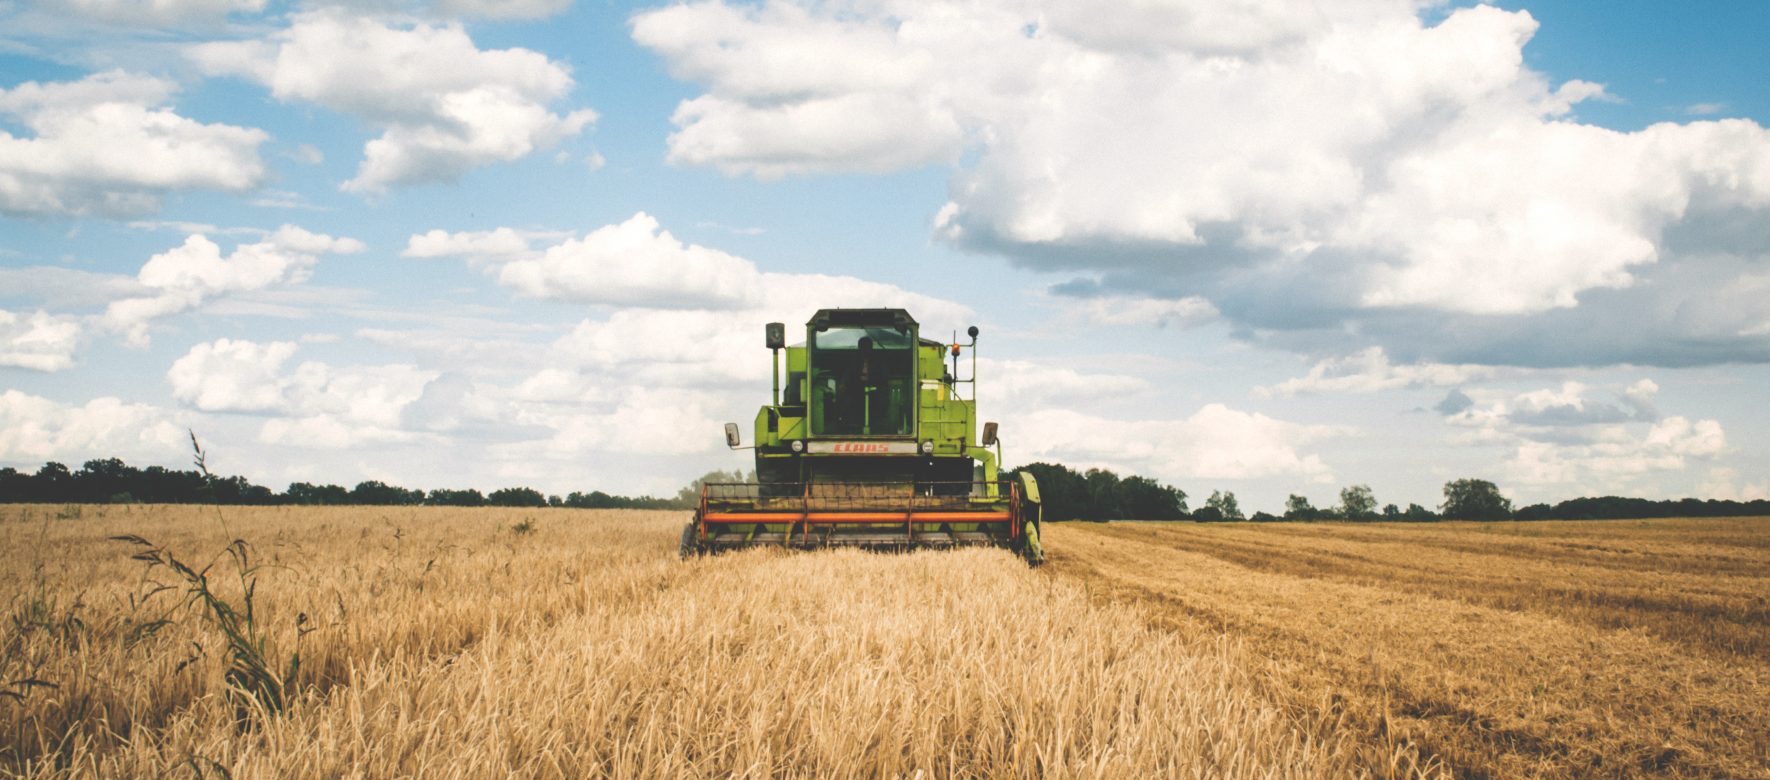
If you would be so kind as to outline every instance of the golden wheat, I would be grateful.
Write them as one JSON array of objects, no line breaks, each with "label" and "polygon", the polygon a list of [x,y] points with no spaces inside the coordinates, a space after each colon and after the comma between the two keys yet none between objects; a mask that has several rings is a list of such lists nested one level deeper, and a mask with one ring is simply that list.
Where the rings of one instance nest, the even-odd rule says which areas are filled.
[{"label": "golden wheat", "polygon": [[[34,507],[0,509],[1,584],[7,597],[0,703],[0,772],[36,776],[153,776],[169,772],[242,777],[523,777],[930,776],[1084,777],[1215,776],[1313,777],[1436,772],[1403,742],[1359,739],[1332,711],[1301,711],[1264,691],[1263,663],[1231,636],[1169,632],[1133,608],[1102,604],[1090,587],[992,550],[902,555],[754,551],[680,562],[673,555],[681,513],[554,510]],[[280,711],[228,683],[232,647],[202,605],[179,605],[187,592],[166,568],[130,558],[145,546],[109,540],[128,533],[207,574],[217,600],[246,614],[237,561],[221,554],[234,538],[247,540],[257,579],[248,626],[273,672],[299,653]]]},{"label": "golden wheat", "polygon": [[1264,659],[1255,675],[1265,695],[1301,713],[1337,712],[1368,740],[1406,746],[1462,775],[1497,777],[1663,776],[1770,777],[1770,537],[1770,519],[1411,525],[1068,524],[1047,529],[1052,572],[1092,585],[1104,600],[1135,607],[1152,624],[1186,637],[1239,636]]}]

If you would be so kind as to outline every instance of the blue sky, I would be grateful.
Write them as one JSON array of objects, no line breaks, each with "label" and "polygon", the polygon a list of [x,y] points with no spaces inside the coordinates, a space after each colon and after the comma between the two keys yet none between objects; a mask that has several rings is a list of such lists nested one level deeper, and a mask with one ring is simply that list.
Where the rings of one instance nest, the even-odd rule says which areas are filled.
[{"label": "blue sky", "polygon": [[1009,463],[1040,459],[1154,475],[1195,495],[1233,489],[1248,508],[1277,509],[1291,492],[1329,506],[1345,484],[1371,484],[1380,502],[1437,504],[1445,480],[1488,477],[1519,503],[1597,494],[1749,498],[1770,495],[1763,389],[1770,378],[1770,143],[1764,3],[1702,3],[1699,12],[1658,3],[1138,2],[1117,7],[1027,0],[656,5],[536,0],[269,2],[262,0],[48,0],[0,4],[0,465],[23,467],[116,455],[138,464],[183,464],[186,428],[205,438],[218,468],[279,488],[294,480],[666,493],[706,470],[746,465],[721,443],[720,423],[749,420],[768,392],[762,322],[802,323],[818,306],[906,305],[934,333],[982,327],[982,415],[1001,421]]}]

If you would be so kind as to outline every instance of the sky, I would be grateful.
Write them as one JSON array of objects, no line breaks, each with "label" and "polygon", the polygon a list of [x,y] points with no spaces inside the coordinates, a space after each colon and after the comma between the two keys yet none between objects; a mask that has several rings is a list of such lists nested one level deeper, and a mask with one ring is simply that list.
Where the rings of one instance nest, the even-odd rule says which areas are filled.
[{"label": "sky", "polygon": [[978,408],[999,423],[1007,465],[1043,460],[1152,476],[1202,497],[1233,490],[1246,510],[1279,511],[1291,493],[1331,507],[1345,485],[1369,484],[1380,503],[1438,505],[1447,480],[1488,478],[1518,505],[1584,496],[1770,498],[1770,94],[1770,3],[1131,0],[1116,4],[1020,0],[616,4],[594,0],[0,0],[0,465],[22,468],[118,456],[135,465],[188,466],[188,430],[203,440],[212,469],[280,489],[293,481],[667,494],[708,470],[747,468],[749,454],[725,449],[722,423],[748,425],[770,393],[764,323],[800,328],[818,307],[904,306],[938,339],[978,325]]}]

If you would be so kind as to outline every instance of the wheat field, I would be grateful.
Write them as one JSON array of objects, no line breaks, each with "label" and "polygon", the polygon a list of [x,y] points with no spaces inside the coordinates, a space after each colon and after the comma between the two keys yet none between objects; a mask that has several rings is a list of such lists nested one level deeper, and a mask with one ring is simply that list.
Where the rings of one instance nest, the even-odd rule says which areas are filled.
[{"label": "wheat field", "polygon": [[976,550],[898,555],[758,550],[678,562],[673,549],[685,513],[541,509],[14,506],[0,508],[0,584],[6,597],[0,668],[0,774],[32,776],[359,777],[1253,777],[1768,776],[1765,659],[1770,527],[1758,520],[1496,526],[1067,524],[1048,527],[1049,566],[1031,570],[1005,551]]}]

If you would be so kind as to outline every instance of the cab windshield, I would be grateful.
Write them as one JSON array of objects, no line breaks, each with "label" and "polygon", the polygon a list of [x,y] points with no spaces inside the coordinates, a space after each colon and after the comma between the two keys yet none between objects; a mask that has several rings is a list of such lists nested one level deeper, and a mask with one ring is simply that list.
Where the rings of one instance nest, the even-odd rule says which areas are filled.
[{"label": "cab windshield", "polygon": [[912,332],[888,327],[833,327],[811,333],[811,423],[813,435],[908,435],[912,433],[915,342]]}]

